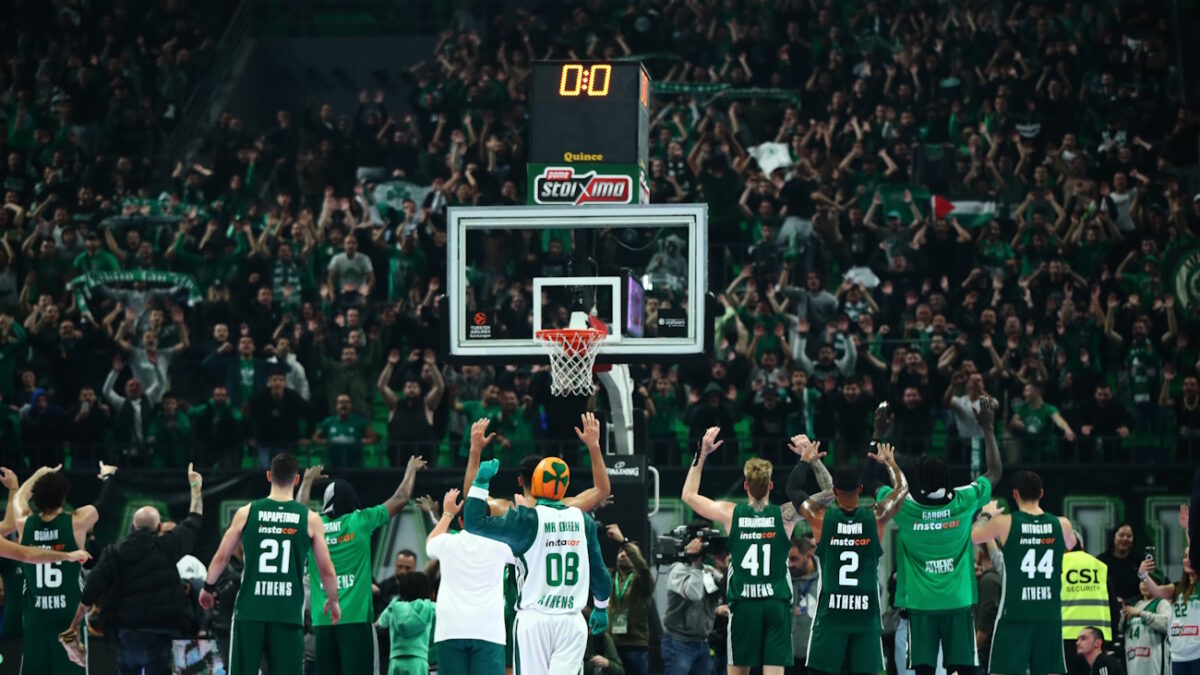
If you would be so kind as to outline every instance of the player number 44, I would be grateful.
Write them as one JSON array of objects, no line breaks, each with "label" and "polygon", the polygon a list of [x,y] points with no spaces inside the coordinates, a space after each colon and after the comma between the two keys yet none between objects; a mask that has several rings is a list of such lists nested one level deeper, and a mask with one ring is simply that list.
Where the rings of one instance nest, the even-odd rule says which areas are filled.
[{"label": "player number 44", "polygon": [[1047,550],[1039,561],[1035,563],[1036,555],[1036,551],[1030,548],[1023,558],[1019,568],[1022,572],[1026,573],[1029,579],[1034,579],[1037,573],[1043,573],[1046,579],[1050,579],[1054,576],[1053,554],[1053,550]]}]

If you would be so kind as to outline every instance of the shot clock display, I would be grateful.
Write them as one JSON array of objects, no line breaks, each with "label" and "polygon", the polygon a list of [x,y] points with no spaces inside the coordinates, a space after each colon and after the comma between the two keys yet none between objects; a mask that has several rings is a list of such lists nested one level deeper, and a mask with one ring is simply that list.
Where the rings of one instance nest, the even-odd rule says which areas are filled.
[{"label": "shot clock display", "polygon": [[648,136],[650,80],[639,62],[621,62],[554,61],[534,63],[530,86],[531,124],[530,162],[540,164],[585,163],[622,164],[631,165],[645,162],[648,149]]}]

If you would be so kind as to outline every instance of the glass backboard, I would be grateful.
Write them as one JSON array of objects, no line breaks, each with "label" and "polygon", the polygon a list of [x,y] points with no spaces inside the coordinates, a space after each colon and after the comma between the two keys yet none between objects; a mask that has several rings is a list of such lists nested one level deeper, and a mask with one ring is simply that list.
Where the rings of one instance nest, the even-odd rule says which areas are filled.
[{"label": "glass backboard", "polygon": [[702,355],[708,347],[707,284],[707,206],[666,204],[569,207],[535,206],[449,208],[448,216],[447,306],[451,357],[462,362],[522,362],[546,360],[543,348],[534,340],[534,330],[568,327],[571,311],[585,311],[601,320],[610,328],[597,359],[602,362],[640,361]]}]

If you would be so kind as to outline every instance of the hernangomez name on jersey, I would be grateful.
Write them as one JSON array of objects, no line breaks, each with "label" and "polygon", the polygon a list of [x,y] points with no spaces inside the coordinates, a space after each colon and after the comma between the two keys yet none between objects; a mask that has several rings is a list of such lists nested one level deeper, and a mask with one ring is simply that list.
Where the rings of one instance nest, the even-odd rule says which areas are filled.
[{"label": "hernangomez name on jersey", "polygon": [[577,507],[555,508],[540,504],[535,507],[537,515],[537,533],[530,548],[521,555],[515,556],[518,586],[517,608],[549,614],[567,614],[581,612],[587,603],[590,590],[590,572],[588,562],[587,540],[583,513]]}]

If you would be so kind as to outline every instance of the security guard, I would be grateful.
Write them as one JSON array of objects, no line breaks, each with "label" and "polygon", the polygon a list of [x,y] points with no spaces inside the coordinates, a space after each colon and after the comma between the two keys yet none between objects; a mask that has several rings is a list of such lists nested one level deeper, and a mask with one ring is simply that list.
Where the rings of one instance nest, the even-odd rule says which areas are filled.
[{"label": "security guard", "polygon": [[1076,652],[1076,639],[1083,628],[1091,626],[1100,629],[1106,644],[1112,640],[1111,620],[1109,606],[1108,574],[1107,565],[1088,553],[1084,549],[1082,534],[1076,529],[1077,544],[1075,549],[1063,556],[1062,589],[1061,594],[1063,619],[1062,626],[1065,657],[1069,675],[1087,674],[1091,668]]}]

